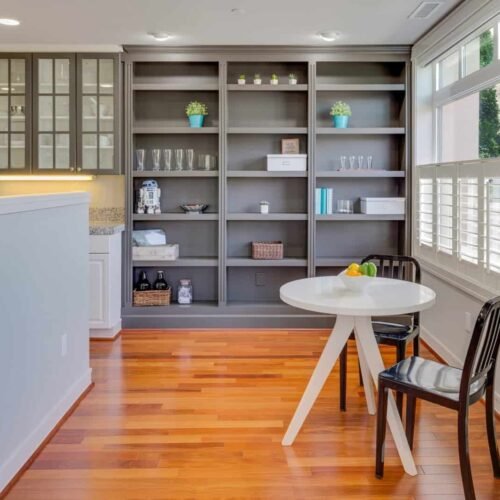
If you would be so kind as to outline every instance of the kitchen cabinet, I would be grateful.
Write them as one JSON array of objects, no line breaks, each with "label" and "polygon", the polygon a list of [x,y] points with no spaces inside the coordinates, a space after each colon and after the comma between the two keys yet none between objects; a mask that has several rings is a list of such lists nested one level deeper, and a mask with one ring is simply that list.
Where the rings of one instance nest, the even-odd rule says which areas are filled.
[{"label": "kitchen cabinet", "polygon": [[110,235],[90,235],[89,259],[90,299],[89,303],[90,309],[90,338],[114,338],[121,329],[121,272],[122,232]]},{"label": "kitchen cabinet", "polygon": [[77,166],[82,172],[91,174],[100,173],[106,174],[119,173],[120,149],[120,137],[119,133],[120,115],[120,100],[119,56],[115,54],[77,54],[77,114],[78,118],[77,129]]},{"label": "kitchen cabinet", "polygon": [[31,56],[27,54],[0,54],[0,174],[22,174],[30,171],[31,167]]}]

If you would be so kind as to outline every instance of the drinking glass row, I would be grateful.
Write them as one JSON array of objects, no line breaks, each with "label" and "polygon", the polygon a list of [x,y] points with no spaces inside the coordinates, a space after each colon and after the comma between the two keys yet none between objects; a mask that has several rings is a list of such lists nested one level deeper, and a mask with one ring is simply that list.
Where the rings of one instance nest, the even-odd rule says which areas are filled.
[{"label": "drinking glass row", "polygon": [[348,157],[346,156],[340,156],[340,171],[359,169],[357,170],[366,169],[373,169],[373,156],[370,155],[366,157],[366,163],[363,155],[354,156],[356,155],[352,155]]},{"label": "drinking glass row", "polygon": [[[178,171],[183,170],[187,171],[194,170],[216,170],[217,164],[217,156],[209,154],[199,154],[195,163],[195,153],[194,149],[152,149],[150,152],[152,168],[153,171]],[[135,151],[136,159],[136,171],[145,171],[145,164],[147,160],[147,151],[143,149],[138,149]]]}]

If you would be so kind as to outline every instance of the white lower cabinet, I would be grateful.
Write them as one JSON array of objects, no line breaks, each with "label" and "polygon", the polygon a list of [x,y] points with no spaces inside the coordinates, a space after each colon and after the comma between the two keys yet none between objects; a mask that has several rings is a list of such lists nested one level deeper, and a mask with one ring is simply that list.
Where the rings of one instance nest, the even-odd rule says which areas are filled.
[{"label": "white lower cabinet", "polygon": [[90,312],[90,338],[113,338],[121,329],[121,249],[122,233],[110,235],[90,235]]}]

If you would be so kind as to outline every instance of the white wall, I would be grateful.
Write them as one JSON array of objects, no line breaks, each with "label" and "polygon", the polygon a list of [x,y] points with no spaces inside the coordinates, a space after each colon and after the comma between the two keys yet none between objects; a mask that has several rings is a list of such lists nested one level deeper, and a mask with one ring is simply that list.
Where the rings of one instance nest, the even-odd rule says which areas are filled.
[{"label": "white wall", "polygon": [[[88,285],[88,193],[72,193],[55,195],[0,197],[0,447],[0,492],[91,382],[91,371],[89,366]],[[66,354],[62,338],[66,336]]]},{"label": "white wall", "polygon": [[[437,298],[435,306],[429,310],[423,312],[421,316],[422,338],[449,364],[453,366],[462,367],[470,340],[472,331],[466,325],[466,313],[471,313],[471,320],[470,327],[474,326],[476,318],[484,302],[477,298],[428,272],[423,272],[422,280],[424,284],[428,286],[436,292]],[[500,365],[497,364],[495,387],[496,410],[500,411]]]}]

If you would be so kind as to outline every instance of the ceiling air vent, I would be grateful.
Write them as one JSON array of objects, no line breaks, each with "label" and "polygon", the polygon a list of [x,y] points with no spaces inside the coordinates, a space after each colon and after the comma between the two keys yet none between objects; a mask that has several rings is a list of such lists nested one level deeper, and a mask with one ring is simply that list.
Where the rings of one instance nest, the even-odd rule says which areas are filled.
[{"label": "ceiling air vent", "polygon": [[409,19],[426,19],[430,17],[442,4],[442,2],[436,1],[424,1],[410,14]]}]

